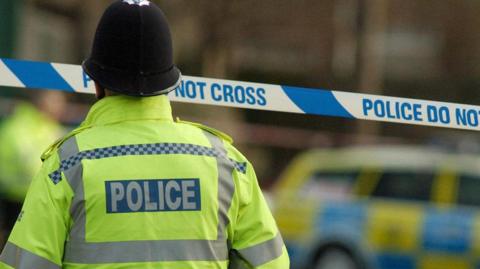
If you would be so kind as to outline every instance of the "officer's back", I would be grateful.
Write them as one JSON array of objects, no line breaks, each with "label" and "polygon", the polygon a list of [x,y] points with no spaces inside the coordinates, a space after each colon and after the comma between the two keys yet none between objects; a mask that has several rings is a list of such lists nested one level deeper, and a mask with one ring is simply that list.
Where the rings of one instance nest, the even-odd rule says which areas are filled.
[{"label": "officer's back", "polygon": [[[59,184],[66,179],[73,190],[72,202],[69,206],[73,225],[66,245],[64,263],[98,263],[153,261],[172,261],[184,266],[192,261],[225,261],[228,253],[227,238],[233,238],[233,230],[229,231],[228,223],[235,218],[235,214],[228,215],[228,209],[237,213],[241,203],[247,203],[247,197],[234,199],[235,186],[247,193],[254,187],[246,172],[247,165],[245,160],[222,136],[185,123],[175,123],[172,119],[168,101],[164,95],[140,100],[134,97],[113,96],[103,99],[94,106],[84,125],[87,129],[66,140],[59,148],[61,168],[50,173],[53,178],[61,172],[66,176],[51,179]],[[271,229],[271,237],[276,236],[273,222]],[[126,107],[131,108],[131,112],[121,112]]]},{"label": "officer's back", "polygon": [[197,124],[173,121],[167,94],[180,84],[181,74],[173,64],[169,29],[164,16],[158,8],[148,1],[115,1],[105,13],[98,28],[91,57],[84,63],[85,72],[95,81],[99,100],[92,108],[81,126],[49,149],[43,156],[44,163],[40,172],[33,182],[21,213],[10,238],[0,258],[0,268],[70,268],[74,269],[149,268],[288,268],[288,257],[281,237],[262,195],[252,165],[232,146],[230,137],[220,132]]}]

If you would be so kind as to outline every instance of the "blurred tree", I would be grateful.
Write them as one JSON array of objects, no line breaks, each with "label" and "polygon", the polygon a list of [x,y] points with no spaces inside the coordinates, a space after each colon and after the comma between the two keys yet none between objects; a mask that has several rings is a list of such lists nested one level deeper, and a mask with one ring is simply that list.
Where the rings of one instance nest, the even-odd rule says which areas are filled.
[{"label": "blurred tree", "polygon": [[[13,57],[16,50],[15,49],[16,33],[19,11],[24,0],[1,0],[0,3],[0,57],[14,58]],[[8,96],[12,95],[14,91],[13,91],[8,88],[2,87],[1,96]]]},{"label": "blurred tree", "polygon": [[0,27],[0,57],[12,57],[13,55],[15,43],[15,37],[18,11],[23,1],[21,0],[2,0],[0,3],[0,16],[1,20]]},{"label": "blurred tree", "polygon": [[[360,0],[358,10],[358,23],[359,27],[358,31],[357,66],[357,72],[358,90],[363,93],[376,94],[382,94],[383,82],[384,82],[385,36],[387,22],[388,6],[388,1],[382,0]],[[357,133],[360,141],[364,140],[365,136],[369,137],[380,134],[380,124],[372,122],[358,121],[357,126]]]}]

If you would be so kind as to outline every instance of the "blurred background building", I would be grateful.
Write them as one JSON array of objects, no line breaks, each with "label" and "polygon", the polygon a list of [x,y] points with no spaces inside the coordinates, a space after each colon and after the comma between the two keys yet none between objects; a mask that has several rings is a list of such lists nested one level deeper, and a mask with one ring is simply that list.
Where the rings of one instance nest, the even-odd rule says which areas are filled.
[{"label": "blurred background building", "polygon": [[[362,92],[425,99],[476,104],[480,103],[480,95],[475,91],[480,83],[480,32],[477,27],[480,23],[480,2],[471,0],[417,1],[387,0],[298,0],[229,1],[221,0],[199,1],[176,0],[172,1],[156,1],[164,10],[172,25],[177,63],[185,74]],[[421,127],[355,121],[244,110],[185,106],[178,104],[175,108],[176,113],[183,118],[202,121],[231,133],[259,169],[260,178],[271,180],[276,177],[279,170],[297,151],[314,146],[328,146],[355,143],[374,143],[386,141],[400,141],[408,143],[444,143],[456,147],[477,148],[477,139],[473,133]],[[3,0],[0,6],[0,13],[2,17],[0,51],[2,57],[50,61],[79,64],[88,54],[98,18],[110,0]],[[85,111],[80,105],[94,102],[91,96],[69,96],[73,106],[70,114],[65,116],[65,123],[74,125],[80,121]],[[4,96],[18,97],[17,90],[0,92]]]}]

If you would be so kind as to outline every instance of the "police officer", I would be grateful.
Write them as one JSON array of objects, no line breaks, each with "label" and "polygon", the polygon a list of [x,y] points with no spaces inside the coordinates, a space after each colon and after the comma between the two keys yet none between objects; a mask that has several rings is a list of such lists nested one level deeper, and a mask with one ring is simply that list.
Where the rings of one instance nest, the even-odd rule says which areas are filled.
[{"label": "police officer", "polygon": [[[12,228],[20,211],[31,180],[34,177],[41,165],[41,161],[38,157],[47,146],[60,137],[65,134],[64,128],[58,122],[64,110],[66,101],[63,93],[52,91],[42,91],[33,95],[32,103],[22,101],[17,103],[13,112],[0,126],[0,250],[5,242],[4,238]],[[4,213],[1,212],[3,207]]]},{"label": "police officer", "polygon": [[98,101],[91,109],[86,119],[80,127],[55,144],[43,154],[44,164],[33,181],[21,213],[7,244],[0,257],[0,268],[43,269],[65,268],[69,269],[152,268],[240,268],[285,269],[289,267],[289,260],[283,241],[261,192],[252,166],[239,151],[233,147],[231,138],[220,132],[198,124],[173,121],[167,93],[179,86],[181,78],[179,70],[173,65],[170,33],[165,17],[158,7],[146,0],[125,0],[114,2],[105,12],[98,27],[91,55],[83,65],[85,71],[96,83]]}]

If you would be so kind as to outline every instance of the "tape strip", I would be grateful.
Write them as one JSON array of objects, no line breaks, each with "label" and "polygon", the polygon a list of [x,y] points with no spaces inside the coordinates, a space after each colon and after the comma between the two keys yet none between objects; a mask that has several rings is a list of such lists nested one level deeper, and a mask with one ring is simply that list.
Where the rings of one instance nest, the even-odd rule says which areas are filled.
[{"label": "tape strip", "polygon": [[[478,106],[441,102],[343,92],[321,89],[313,89],[267,84],[216,79],[188,76],[184,76],[181,86],[169,95],[172,101],[190,103],[282,112],[328,116],[356,119],[439,127],[480,131],[480,107]],[[89,93],[93,94],[95,90],[93,81],[85,74],[79,65],[25,61],[8,59],[0,59],[0,86],[62,90],[68,92]]]}]

